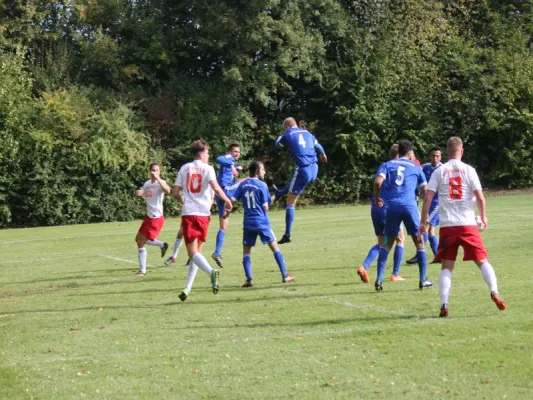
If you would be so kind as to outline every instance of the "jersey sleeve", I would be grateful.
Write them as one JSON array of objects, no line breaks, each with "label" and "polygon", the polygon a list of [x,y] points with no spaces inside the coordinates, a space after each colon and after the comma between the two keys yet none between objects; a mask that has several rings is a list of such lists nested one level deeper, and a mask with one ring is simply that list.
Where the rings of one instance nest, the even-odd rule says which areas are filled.
[{"label": "jersey sleeve", "polygon": [[235,160],[233,158],[230,154],[226,155],[222,155],[216,158],[216,162],[221,165],[229,166],[234,164]]},{"label": "jersey sleeve", "polygon": [[208,166],[206,170],[206,178],[208,182],[210,182],[214,180],[216,180],[216,174],[213,167],[209,165]]},{"label": "jersey sleeve", "polygon": [[185,170],[184,165],[179,171],[176,178],[174,185],[183,188],[185,185],[186,181]]},{"label": "jersey sleeve", "polygon": [[421,187],[427,185],[427,183],[424,172],[419,168],[417,168],[418,176],[418,187]]},{"label": "jersey sleeve", "polygon": [[469,177],[471,184],[472,191],[478,190],[482,190],[482,186],[479,179],[478,175],[476,171],[473,167],[469,167]]},{"label": "jersey sleeve", "polygon": [[382,176],[384,178],[388,177],[387,176],[388,171],[387,170],[387,163],[383,163],[378,169],[376,173],[376,177]]},{"label": "jersey sleeve", "polygon": [[323,147],[318,141],[314,135],[312,135],[313,139],[314,147],[317,152],[322,155],[325,154],[325,151]]},{"label": "jersey sleeve", "polygon": [[288,142],[288,137],[287,132],[284,132],[284,133],[279,140],[276,140],[275,145],[275,147],[278,147],[286,145]]},{"label": "jersey sleeve", "polygon": [[239,184],[227,190],[227,194],[229,198],[233,201],[241,199],[242,193],[241,189],[241,185]]},{"label": "jersey sleeve", "polygon": [[267,204],[268,205],[272,204],[271,203],[271,197],[267,186],[265,185],[267,184],[263,185],[263,188],[261,192],[262,196],[261,203],[263,205]]},{"label": "jersey sleeve", "polygon": [[438,189],[439,183],[440,174],[439,171],[436,171],[436,172],[432,174],[430,180],[429,180],[427,189],[432,191],[436,193],[438,193]]}]

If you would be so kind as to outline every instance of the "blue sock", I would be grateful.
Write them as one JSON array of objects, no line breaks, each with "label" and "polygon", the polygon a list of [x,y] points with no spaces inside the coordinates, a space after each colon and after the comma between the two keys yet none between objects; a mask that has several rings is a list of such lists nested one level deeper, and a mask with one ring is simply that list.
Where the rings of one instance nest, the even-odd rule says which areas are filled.
[{"label": "blue sock", "polygon": [[395,248],[393,257],[394,261],[393,270],[393,274],[394,276],[398,276],[400,269],[403,257],[404,249],[404,247],[400,245],[396,245]]},{"label": "blue sock", "polygon": [[429,240],[432,251],[435,257],[438,249],[438,239],[436,235],[432,235],[434,236],[429,236]]},{"label": "blue sock", "polygon": [[417,249],[417,259],[419,267],[420,281],[423,282],[427,279],[426,275],[427,269],[427,256],[425,248],[423,249]]},{"label": "blue sock", "polygon": [[379,251],[379,253],[377,265],[377,281],[382,282],[383,280],[386,264],[389,253],[389,249],[381,247]]},{"label": "blue sock", "polygon": [[283,256],[280,250],[278,248],[278,250],[274,252],[274,257],[277,263],[283,278],[285,278],[287,275],[285,263]]},{"label": "blue sock", "polygon": [[252,281],[252,272],[251,259],[250,255],[243,255],[243,265],[245,274],[247,281]]},{"label": "blue sock", "polygon": [[427,231],[423,233],[424,245],[427,243],[429,234]]},{"label": "blue sock", "polygon": [[291,234],[292,226],[295,216],[295,210],[294,206],[287,206],[286,209],[286,217],[285,219],[286,223],[286,227],[285,236],[290,236]]},{"label": "blue sock", "polygon": [[369,251],[362,265],[363,266],[366,271],[375,260],[379,254],[379,248],[380,250],[379,244],[375,244]]},{"label": "blue sock", "polygon": [[216,237],[216,243],[215,254],[219,256],[221,255],[221,253],[225,237],[225,232],[221,230],[219,230]]}]

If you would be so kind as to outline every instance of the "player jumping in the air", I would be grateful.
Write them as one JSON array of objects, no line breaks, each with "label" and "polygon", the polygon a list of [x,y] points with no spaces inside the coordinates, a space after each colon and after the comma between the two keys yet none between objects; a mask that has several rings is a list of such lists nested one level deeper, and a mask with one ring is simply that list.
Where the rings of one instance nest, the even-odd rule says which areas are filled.
[{"label": "player jumping in the air", "polygon": [[282,239],[277,243],[282,244],[291,242],[291,235],[292,227],[295,216],[295,206],[298,199],[306,186],[316,180],[318,169],[316,152],[319,152],[321,162],[327,162],[327,157],[323,148],[318,142],[314,135],[304,129],[298,127],[294,118],[288,118],[283,121],[284,134],[278,137],[275,143],[276,148],[287,145],[295,163],[294,173],[289,185],[286,209],[286,229]]},{"label": "player jumping in the air", "polygon": [[249,287],[253,286],[252,274],[251,253],[252,248],[255,244],[258,236],[263,244],[268,244],[273,253],[281,273],[283,283],[293,282],[295,278],[287,273],[283,256],[279,248],[275,237],[271,228],[270,222],[267,214],[271,200],[267,185],[264,181],[265,170],[262,162],[255,161],[250,166],[248,179],[240,183],[233,193],[228,193],[232,200],[241,200],[243,205],[244,212],[243,231],[243,263],[246,279],[242,287]]},{"label": "player jumping in the air", "polygon": [[441,304],[440,317],[448,317],[448,302],[451,286],[451,279],[459,246],[463,246],[464,254],[463,261],[473,261],[480,269],[484,279],[489,288],[491,298],[499,310],[506,310],[506,305],[499,295],[496,275],[492,265],[488,262],[487,253],[475,217],[474,203],[476,202],[482,224],[488,227],[488,220],[486,214],[485,200],[479,178],[474,168],[460,161],[464,152],[462,140],[458,137],[450,137],[447,143],[447,153],[449,161],[436,170],[431,177],[422,209],[422,223],[419,229],[420,235],[424,230],[424,223],[429,222],[429,212],[433,198],[437,193],[439,197],[440,233],[440,241],[436,257],[436,261],[442,261],[442,268],[439,280],[439,289]]}]

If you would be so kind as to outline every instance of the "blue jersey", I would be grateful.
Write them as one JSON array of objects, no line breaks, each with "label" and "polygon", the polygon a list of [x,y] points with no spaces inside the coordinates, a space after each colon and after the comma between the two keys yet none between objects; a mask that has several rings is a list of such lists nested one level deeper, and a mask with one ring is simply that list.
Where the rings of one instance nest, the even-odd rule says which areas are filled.
[{"label": "blue jersey", "polygon": [[421,168],[413,162],[404,157],[386,162],[380,166],[377,172],[377,176],[381,176],[385,178],[382,187],[383,195],[388,207],[395,206],[412,206],[417,207],[415,195],[415,189],[427,183]]},{"label": "blue jersey", "polygon": [[295,164],[299,167],[303,167],[317,163],[316,151],[318,150],[321,154],[325,154],[322,147],[318,142],[314,135],[306,130],[297,127],[293,127],[284,132],[280,139],[276,141],[275,145],[278,147],[284,145],[288,145]]},{"label": "blue jersey", "polygon": [[[436,169],[443,165],[443,164],[439,162],[434,168],[431,164],[432,163],[425,163],[422,167],[423,172],[428,183],[431,177],[431,176]],[[432,201],[432,205],[434,205],[438,204],[438,193],[435,193],[435,194]]]},{"label": "blue jersey", "polygon": [[267,211],[264,206],[270,204],[271,200],[269,191],[266,183],[257,178],[249,178],[249,179],[242,181],[236,190],[231,195],[231,200],[241,200],[243,205],[244,213],[244,217],[243,228],[246,230],[261,230],[271,226],[268,218]]},{"label": "blue jersey", "polygon": [[229,154],[225,155],[218,156],[216,161],[220,166],[217,177],[217,181],[219,185],[223,188],[232,185],[234,177],[233,174],[232,166],[235,166],[235,159]]}]

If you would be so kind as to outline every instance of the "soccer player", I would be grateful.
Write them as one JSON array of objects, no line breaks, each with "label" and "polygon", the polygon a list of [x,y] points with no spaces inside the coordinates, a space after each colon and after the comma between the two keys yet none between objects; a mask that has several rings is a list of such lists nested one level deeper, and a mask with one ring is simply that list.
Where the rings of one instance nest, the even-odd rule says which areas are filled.
[{"label": "soccer player", "polygon": [[[439,198],[440,232],[440,240],[436,260],[442,262],[442,267],[439,279],[439,291],[441,303],[440,317],[448,317],[448,300],[451,287],[451,279],[459,246],[463,246],[464,254],[463,261],[473,261],[480,269],[484,279],[489,288],[491,298],[499,310],[506,310],[506,305],[498,293],[497,279],[493,267],[489,262],[485,247],[475,219],[474,203],[476,203],[482,223],[488,227],[488,220],[486,214],[485,200],[479,178],[474,168],[461,161],[464,150],[462,140],[458,137],[449,137],[447,144],[447,153],[449,161],[434,172],[428,185],[428,191],[424,201],[421,214],[423,223],[429,222],[429,211],[434,195],[438,194]],[[419,233],[423,232],[425,225],[421,224]]]},{"label": "soccer player", "polygon": [[262,162],[256,161],[251,164],[249,171],[249,177],[246,181],[242,181],[238,186],[233,193],[229,193],[231,200],[242,200],[244,212],[243,231],[243,263],[246,279],[242,287],[253,287],[252,275],[251,252],[252,248],[255,244],[258,236],[263,244],[268,244],[274,255],[282,276],[282,282],[287,283],[294,281],[294,277],[286,272],[286,268],[284,259],[271,228],[269,219],[267,214],[271,200],[267,185],[264,181],[265,169]]},{"label": "soccer player", "polygon": [[282,244],[291,242],[291,232],[295,214],[295,206],[298,199],[306,186],[316,180],[318,169],[316,152],[319,151],[321,162],[327,162],[327,157],[322,146],[318,142],[312,133],[298,127],[294,118],[288,118],[283,121],[284,134],[278,137],[275,143],[276,148],[287,145],[295,163],[295,167],[294,174],[289,186],[286,210],[286,229],[282,239],[277,243]]},{"label": "soccer player", "polygon": [[[364,283],[369,283],[370,279],[367,271],[370,266],[378,256],[381,245],[384,246],[384,236],[385,218],[387,210],[386,193],[386,189],[382,186],[380,193],[380,198],[384,200],[384,204],[381,208],[376,206],[374,195],[372,196],[371,203],[371,216],[377,240],[378,243],[369,250],[368,254],[363,263],[356,271],[359,276]],[[403,232],[401,228],[396,239],[396,245],[394,255],[394,260],[393,271],[389,281],[393,282],[406,280],[399,273],[403,256],[404,244],[404,237]],[[398,159],[398,144],[393,144],[389,152],[390,159]]]},{"label": "soccer player", "polygon": [[136,191],[136,196],[145,198],[147,211],[142,224],[135,238],[138,248],[139,269],[135,274],[142,276],[146,275],[147,254],[145,244],[161,247],[161,256],[163,258],[168,248],[168,243],[156,240],[164,224],[163,203],[164,193],[170,194],[170,188],[166,182],[160,177],[160,166],[157,162],[150,165],[150,173],[151,177],[140,189]]},{"label": "soccer player", "polygon": [[[220,166],[217,178],[217,181],[220,187],[226,192],[227,188],[232,185],[234,179],[243,168],[234,164],[240,157],[240,147],[238,143],[231,143],[228,147],[228,154],[217,157],[216,161]],[[216,237],[216,246],[212,258],[220,268],[223,268],[222,258],[221,254],[223,245],[229,222],[229,215],[226,215],[226,211],[224,207],[224,200],[215,195],[215,199],[217,206],[219,218],[219,230]]]},{"label": "soccer player", "polygon": [[380,197],[382,185],[385,189],[388,208],[386,218],[384,232],[386,239],[386,245],[380,247],[377,266],[378,272],[375,288],[378,292],[383,290],[382,282],[388,255],[400,230],[400,226],[403,221],[408,234],[412,237],[417,249],[417,255],[419,267],[419,288],[422,289],[434,285],[426,279],[427,259],[422,236],[418,236],[420,218],[414,194],[416,186],[420,189],[421,195],[423,195],[427,184],[421,169],[412,161],[407,158],[412,149],[412,143],[407,140],[399,140],[398,145],[398,152],[400,158],[386,162],[378,169],[374,184],[374,195],[377,207],[383,207],[385,201]]},{"label": "soccer player", "polygon": [[[429,211],[430,218],[429,221],[429,229],[424,232],[424,244],[429,241],[432,252],[435,258],[438,247],[438,239],[436,235],[436,228],[439,224],[438,206],[439,206],[438,194],[434,194],[432,202]],[[441,149],[437,146],[433,146],[429,152],[429,158],[430,162],[423,164],[422,169],[428,183],[435,170],[442,166],[441,160],[442,156]],[[437,262],[433,259],[432,264]]]},{"label": "soccer player", "polygon": [[220,273],[211,267],[206,259],[201,253],[202,247],[206,240],[210,221],[210,212],[212,201],[212,189],[224,202],[225,211],[229,212],[232,208],[231,202],[217,182],[214,168],[207,163],[209,159],[209,151],[208,144],[202,140],[195,140],[192,145],[194,156],[194,161],[183,165],[179,171],[173,189],[173,197],[177,200],[183,202],[181,227],[190,262],[187,281],[184,290],[179,294],[180,301],[185,301],[190,293],[198,268],[210,275],[213,293],[217,294],[219,290],[218,278]]}]

